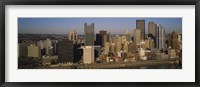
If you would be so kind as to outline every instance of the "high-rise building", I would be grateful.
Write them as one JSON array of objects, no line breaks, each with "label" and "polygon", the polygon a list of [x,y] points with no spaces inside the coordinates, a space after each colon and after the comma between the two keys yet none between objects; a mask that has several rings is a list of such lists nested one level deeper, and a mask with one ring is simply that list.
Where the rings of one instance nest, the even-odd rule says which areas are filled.
[{"label": "high-rise building", "polygon": [[75,43],[77,39],[77,34],[75,30],[73,29],[74,30],[70,31],[69,35],[68,33],[69,37],[68,35],[69,38],[68,38],[71,42],[72,40],[74,44]]},{"label": "high-rise building", "polygon": [[102,35],[100,34],[96,34],[96,38],[95,45],[100,45],[101,47],[103,42],[102,39]]},{"label": "high-rise building", "polygon": [[136,44],[136,45],[140,44],[141,40],[141,29],[135,29],[134,32],[134,41]]},{"label": "high-rise building", "polygon": [[145,20],[136,20],[136,29],[140,29],[141,33],[140,35],[141,35],[140,39],[143,40],[145,39]]},{"label": "high-rise building", "polygon": [[54,41],[52,42],[53,46],[53,55],[57,55],[58,53],[58,41]]},{"label": "high-rise building", "polygon": [[90,24],[92,25],[87,25],[87,23],[84,24],[85,40],[85,46],[94,46],[94,23]]},{"label": "high-rise building", "polygon": [[44,41],[44,47],[46,50],[46,55],[50,55],[49,52],[50,47],[51,49],[52,44],[51,40],[48,38]]},{"label": "high-rise building", "polygon": [[58,62],[62,63],[73,62],[73,53],[74,55],[73,50],[73,41],[65,40],[60,40],[62,41],[58,41]]},{"label": "high-rise building", "polygon": [[94,63],[94,47],[92,46],[86,46],[84,47],[83,48],[83,63],[86,64]]},{"label": "high-rise building", "polygon": [[100,33],[98,34],[96,34],[96,40],[97,44],[102,46],[103,47],[104,47],[106,42],[109,42],[109,38],[110,38],[109,34],[106,32],[108,31],[102,30],[98,32]]},{"label": "high-rise building", "polygon": [[156,34],[156,42],[157,48],[161,50],[162,49],[166,50],[164,49],[166,48],[165,43],[165,29],[159,24],[157,24],[157,28],[156,31],[157,29]]},{"label": "high-rise building", "polygon": [[148,34],[152,34],[155,38],[156,34],[156,24],[153,22],[149,22],[148,25]]},{"label": "high-rise building", "polygon": [[41,56],[41,50],[40,46],[39,46],[32,45],[28,46],[28,57],[33,57],[40,58]]},{"label": "high-rise building", "polygon": [[42,50],[44,48],[44,44],[42,40],[41,40],[37,42],[37,46],[41,46],[40,47]]},{"label": "high-rise building", "polygon": [[151,42],[152,42],[152,44],[150,43],[151,44],[150,47],[151,48],[156,48],[157,44],[156,46],[157,42],[156,44],[156,38],[157,40],[156,36],[152,35],[153,34],[148,34],[148,38],[150,41]]},{"label": "high-rise building", "polygon": [[178,33],[177,33],[174,31],[173,31],[170,36],[170,43],[169,43],[172,49],[178,49],[179,48],[178,41]]}]

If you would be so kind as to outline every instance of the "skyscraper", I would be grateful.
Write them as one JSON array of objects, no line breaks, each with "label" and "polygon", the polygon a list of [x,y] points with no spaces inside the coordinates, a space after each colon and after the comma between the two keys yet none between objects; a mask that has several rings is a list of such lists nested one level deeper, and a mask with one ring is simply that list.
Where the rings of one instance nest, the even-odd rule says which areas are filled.
[{"label": "skyscraper", "polygon": [[94,23],[90,24],[92,25],[87,25],[87,23],[84,24],[85,40],[85,46],[93,46],[94,44]]},{"label": "skyscraper", "polygon": [[136,44],[136,45],[140,44],[141,38],[141,29],[135,29],[134,32],[134,41]]},{"label": "skyscraper", "polygon": [[156,34],[156,24],[153,22],[149,22],[148,25],[148,34],[152,34],[155,38]]},{"label": "skyscraper", "polygon": [[73,62],[73,41],[65,40],[61,40],[63,41],[58,41],[58,61],[62,63],[71,62]]},{"label": "skyscraper", "polygon": [[48,38],[44,41],[44,46],[46,50],[46,55],[50,55],[49,50],[51,48],[52,44],[51,40]]},{"label": "skyscraper", "polygon": [[100,34],[96,34],[96,38],[95,45],[100,45],[101,47],[103,42],[102,39],[102,35]]},{"label": "skyscraper", "polygon": [[87,46],[83,47],[83,63],[86,64],[94,63],[94,46]]},{"label": "skyscraper", "polygon": [[100,30],[99,33],[101,36],[100,37],[102,38],[98,38],[96,39],[100,39],[101,43],[101,46],[104,47],[106,42],[109,42],[109,38],[110,38],[108,33],[106,33],[108,32],[104,30]]},{"label": "skyscraper", "polygon": [[145,20],[136,20],[136,29],[140,29],[141,33],[140,35],[141,35],[140,39],[143,40],[145,39]]},{"label": "skyscraper", "polygon": [[178,33],[177,33],[174,31],[173,31],[170,36],[170,45],[172,49],[178,49],[179,48],[178,43]]},{"label": "skyscraper", "polygon": [[75,43],[77,39],[77,34],[75,30],[73,29],[74,30],[70,31],[69,35],[68,33],[69,37],[68,35],[70,41],[74,41],[72,42]]},{"label": "skyscraper", "polygon": [[157,24],[156,27],[157,27],[156,32],[156,42],[157,44],[156,45],[158,49],[165,49],[165,29],[159,24]]}]

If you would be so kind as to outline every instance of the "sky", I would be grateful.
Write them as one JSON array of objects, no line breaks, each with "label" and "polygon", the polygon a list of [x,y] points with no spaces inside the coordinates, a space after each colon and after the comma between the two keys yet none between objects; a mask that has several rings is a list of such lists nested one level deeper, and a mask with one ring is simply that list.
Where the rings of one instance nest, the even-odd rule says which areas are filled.
[{"label": "sky", "polygon": [[70,32],[70,31],[74,29],[78,34],[84,34],[84,23],[88,23],[89,24],[94,23],[95,27],[95,33],[97,33],[101,30],[106,30],[112,34],[124,34],[126,31],[127,30],[131,32],[133,32],[134,29],[136,29],[136,20],[145,20],[145,33],[149,32],[148,31],[148,24],[151,20],[152,21],[157,24],[161,24],[161,26],[165,29],[166,33],[170,33],[174,31],[178,32],[182,32],[182,18],[113,18],[110,17],[106,18],[18,18],[18,33],[35,34],[66,34]]}]

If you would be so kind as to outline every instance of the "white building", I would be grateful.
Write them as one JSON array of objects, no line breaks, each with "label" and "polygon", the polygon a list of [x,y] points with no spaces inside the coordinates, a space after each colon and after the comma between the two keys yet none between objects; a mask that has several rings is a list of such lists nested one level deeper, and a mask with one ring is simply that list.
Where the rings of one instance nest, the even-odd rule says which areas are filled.
[{"label": "white building", "polygon": [[48,37],[44,42],[44,46],[46,50],[46,54],[49,55],[50,55],[49,50],[52,46],[52,43],[50,39]]},{"label": "white building", "polygon": [[94,47],[92,46],[86,46],[81,48],[83,48],[83,63],[86,64],[94,63]]},{"label": "white building", "polygon": [[156,44],[158,49],[165,49],[166,48],[165,45],[165,29],[159,24],[157,24],[156,27],[157,28],[156,31]]},{"label": "white building", "polygon": [[139,48],[139,58],[142,60],[147,60],[147,57],[145,55],[145,50],[143,48]]}]

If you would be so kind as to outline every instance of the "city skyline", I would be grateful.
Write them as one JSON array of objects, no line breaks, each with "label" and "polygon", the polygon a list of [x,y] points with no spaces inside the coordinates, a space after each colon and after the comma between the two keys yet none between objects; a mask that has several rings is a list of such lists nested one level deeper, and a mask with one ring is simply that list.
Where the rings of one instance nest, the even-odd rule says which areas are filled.
[{"label": "city skyline", "polygon": [[136,20],[145,20],[145,34],[147,34],[148,28],[148,23],[153,21],[154,22],[157,24],[161,24],[166,31],[166,33],[170,33],[174,31],[178,32],[182,32],[182,18],[113,18],[107,17],[109,18],[18,18],[18,33],[35,34],[67,34],[72,30],[74,29],[77,33],[78,34],[84,34],[84,23],[94,23],[95,27],[95,33],[97,33],[101,30],[106,30],[112,34],[120,34],[125,33],[126,30],[130,31],[128,32],[133,32],[134,29],[136,29]]}]

